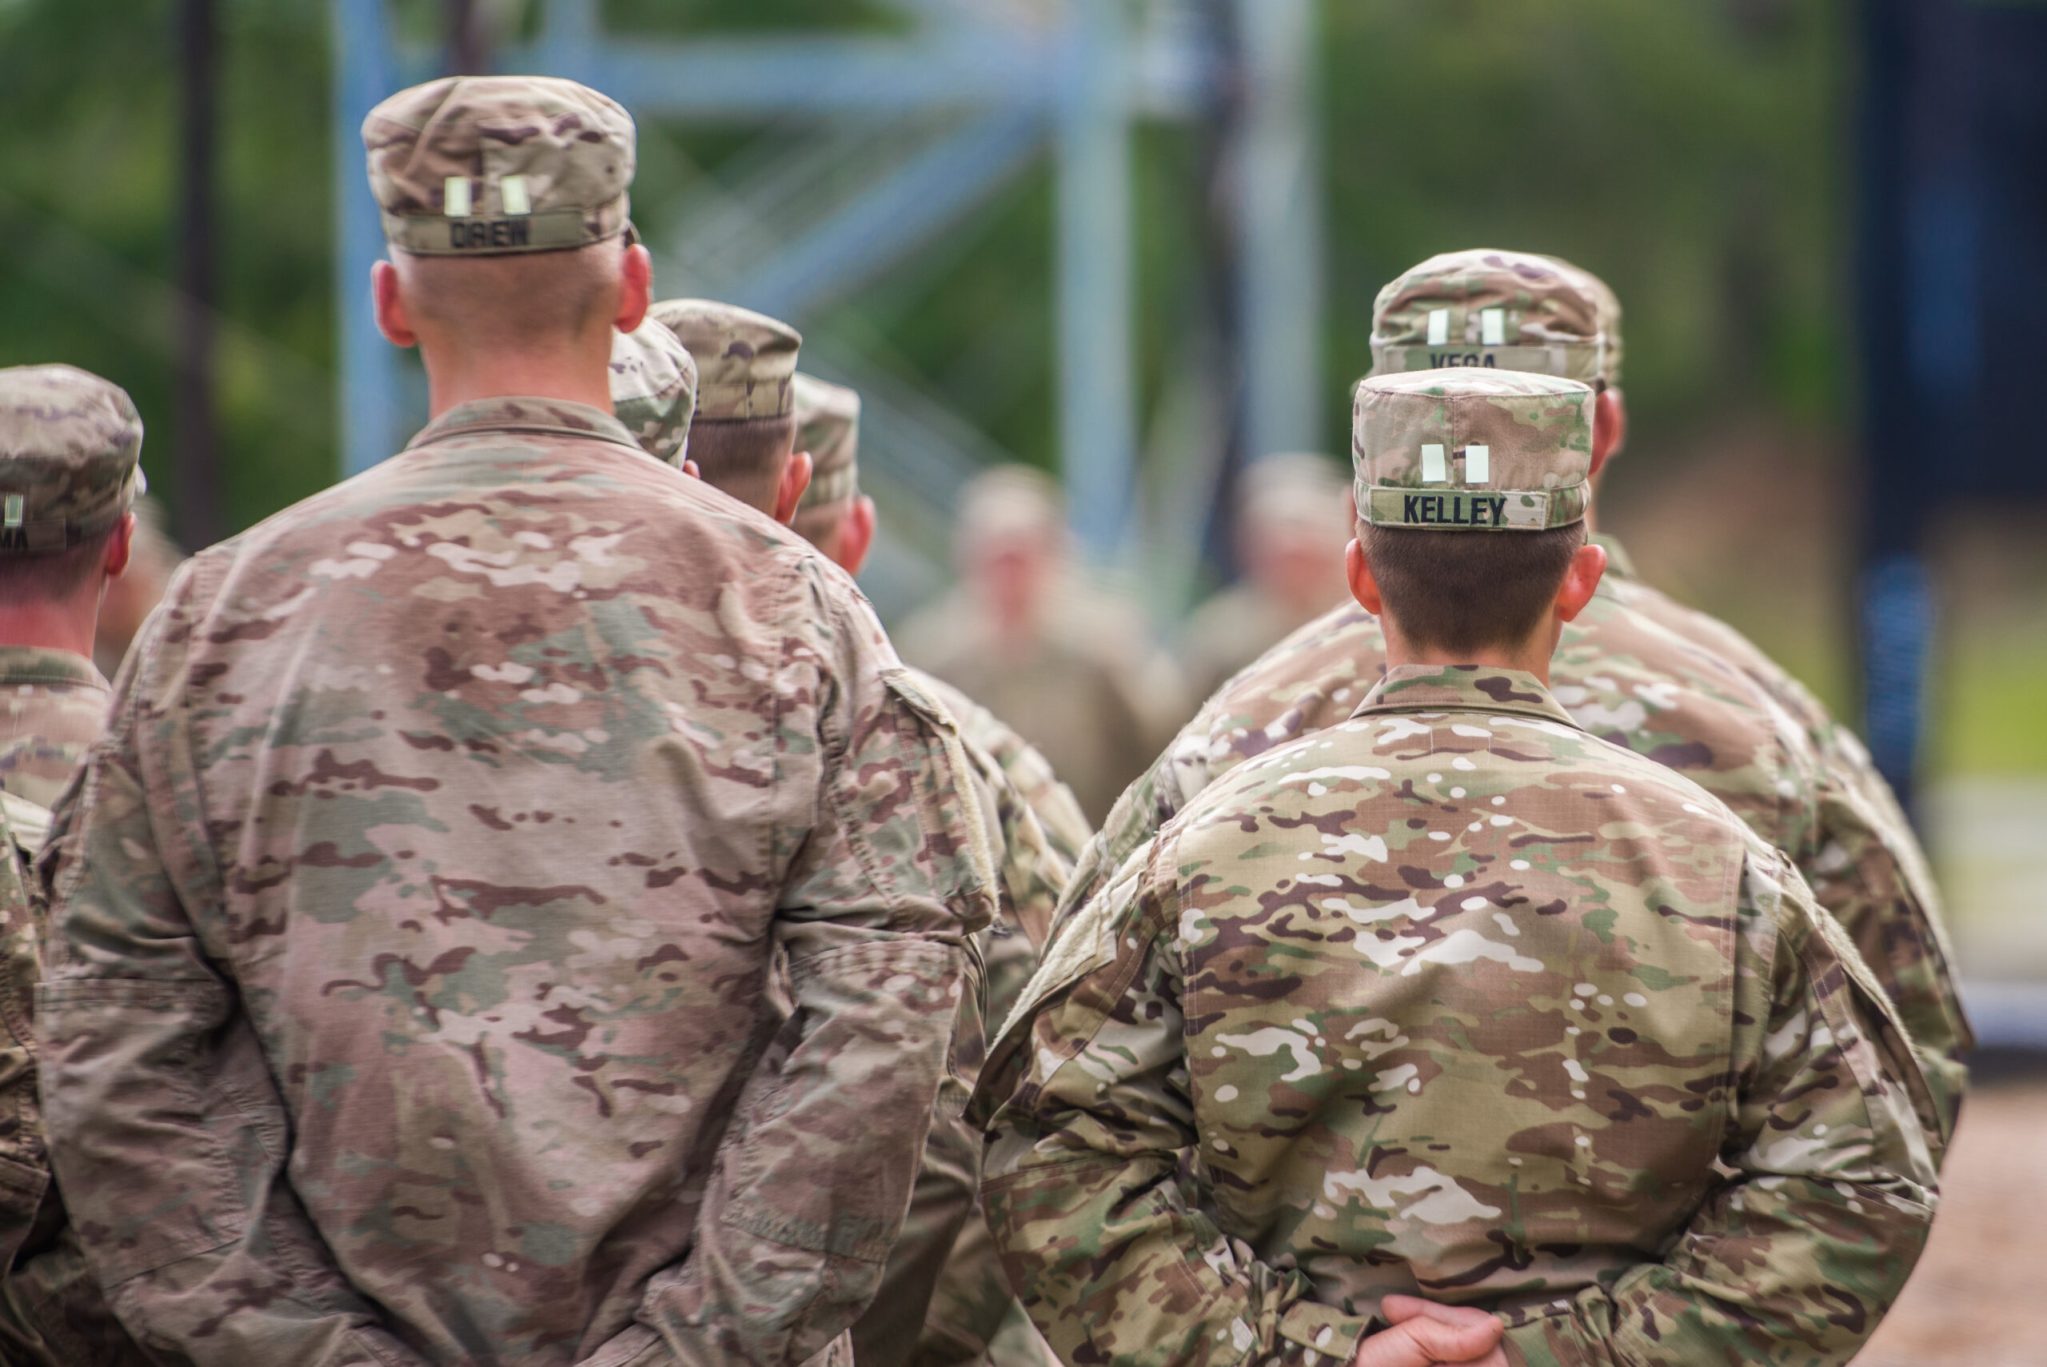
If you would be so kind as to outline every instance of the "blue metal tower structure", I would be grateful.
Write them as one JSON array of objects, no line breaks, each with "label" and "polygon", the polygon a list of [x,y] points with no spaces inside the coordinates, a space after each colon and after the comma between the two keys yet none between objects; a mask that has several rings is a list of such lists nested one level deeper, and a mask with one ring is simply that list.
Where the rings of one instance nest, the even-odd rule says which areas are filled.
[{"label": "blue metal tower structure", "polygon": [[[598,0],[540,0],[535,40],[498,53],[498,69],[568,75],[607,91],[643,120],[779,123],[809,119],[834,157],[860,157],[858,185],[791,232],[758,206],[818,183],[799,151],[763,166],[715,204],[680,206],[681,229],[653,246],[663,291],[708,294],[788,318],[804,328],[831,304],[952,228],[1041,154],[1053,158],[1057,204],[1053,253],[1061,469],[1081,542],[1103,562],[1128,545],[1139,439],[1134,380],[1131,131],[1134,120],[1199,118],[1227,92],[1240,117],[1236,194],[1243,448],[1251,453],[1312,445],[1320,404],[1319,207],[1309,109],[1313,0],[900,0],[914,22],[906,34],[719,34],[681,40],[604,32]],[[377,99],[438,69],[440,54],[395,39],[389,0],[332,0],[343,467],[352,474],[394,452],[424,411],[409,364],[376,335],[364,298],[369,267],[384,251],[377,215],[362,178],[356,128]],[[878,477],[903,461],[899,485],[943,506],[953,487],[1000,450],[926,395],[863,366],[854,349],[806,345],[805,366],[862,388]],[[902,148],[885,132],[911,116],[944,116],[944,132]],[[1236,61],[1220,64],[1211,37],[1220,23],[1237,34]]]}]

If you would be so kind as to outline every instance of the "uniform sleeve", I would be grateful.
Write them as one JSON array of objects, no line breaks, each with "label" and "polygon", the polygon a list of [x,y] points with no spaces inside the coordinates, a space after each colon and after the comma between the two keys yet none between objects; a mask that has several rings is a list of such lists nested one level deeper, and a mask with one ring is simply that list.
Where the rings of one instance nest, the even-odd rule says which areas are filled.
[{"label": "uniform sleeve", "polygon": [[910,1199],[959,1007],[966,937],[991,920],[993,873],[987,840],[970,804],[959,801],[966,770],[950,720],[902,673],[864,602],[816,580],[805,630],[814,633],[785,665],[781,749],[790,780],[815,784],[815,822],[795,851],[779,895],[778,939],[787,956],[793,1012],[770,1057],[746,1082],[709,1181],[692,1250],[683,1262],[652,1278],[638,1318],[666,1341],[673,1361],[692,1364],[797,1363],[824,1349],[871,1300]]},{"label": "uniform sleeve", "polygon": [[1583,1364],[1708,1364],[1846,1362],[1872,1332],[1903,1286],[1924,1245],[1933,1212],[1935,1176],[1922,1116],[1929,1102],[1916,1057],[1892,1009],[1837,925],[1816,907],[1797,875],[1775,854],[1757,853],[1744,874],[1737,1041],[1739,1101],[1721,1159],[1728,1172],[1661,1260],[1632,1268],[1611,1284],[1511,1317],[1505,1345],[1511,1361],[1537,1367]]},{"label": "uniform sleeve", "polygon": [[31,1014],[34,986],[40,975],[35,944],[36,932],[25,853],[11,822],[26,813],[27,805],[0,791],[0,1278],[4,1278],[30,1239],[49,1184],[49,1169],[36,1093],[37,1069]]},{"label": "uniform sleeve", "polygon": [[1843,781],[1838,761],[1829,767],[1819,801],[1819,849],[1811,866],[1813,891],[1818,902],[1843,926],[1895,1005],[1921,1056],[1939,1114],[1939,1136],[1943,1145],[1951,1136],[1966,1087],[1967,1069],[1961,1058],[1974,1042],[1961,1002],[1937,893],[1915,838],[1881,778],[1868,774],[1875,787]]},{"label": "uniform sleeve", "polygon": [[183,682],[178,642],[188,614],[169,607],[155,615],[137,647],[149,655],[142,668],[125,671],[110,730],[55,814],[39,871],[52,896],[37,1023],[42,1042],[42,1094],[51,1158],[75,1227],[117,1316],[143,1344],[167,1355],[227,1367],[316,1364],[322,1367],[406,1367],[424,1362],[385,1330],[377,1309],[351,1289],[285,1180],[290,1137],[282,1104],[248,1020],[201,946],[191,911],[219,899],[218,883],[193,831],[205,823],[190,765],[180,759],[173,712],[151,706]]},{"label": "uniform sleeve", "polygon": [[1181,1008],[1183,979],[1173,931],[1175,916],[1162,895],[1147,891],[1148,847],[1131,858],[1100,897],[1065,926],[1004,1036],[1022,1040],[991,1084],[1005,1097],[995,1117],[982,1194],[1008,1277],[1038,1328],[1064,1362],[1115,1362],[1119,1367],[1339,1363],[1351,1355],[1366,1323],[1314,1304],[1305,1278],[1259,1262],[1246,1245],[1226,1238],[1184,1183],[1197,1143],[1188,1086]]}]

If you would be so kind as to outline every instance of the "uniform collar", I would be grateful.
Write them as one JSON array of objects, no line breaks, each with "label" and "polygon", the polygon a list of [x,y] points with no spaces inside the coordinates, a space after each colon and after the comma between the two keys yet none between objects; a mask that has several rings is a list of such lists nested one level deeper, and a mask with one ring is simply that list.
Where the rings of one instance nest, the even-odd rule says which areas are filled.
[{"label": "uniform collar", "polygon": [[1372,713],[1468,711],[1532,715],[1576,727],[1575,722],[1538,678],[1524,671],[1477,665],[1410,665],[1393,666],[1369,691],[1354,715],[1361,716]]},{"label": "uniform collar", "polygon": [[609,441],[643,454],[643,450],[612,413],[575,402],[548,398],[508,396],[474,400],[454,406],[433,420],[412,439],[407,450],[462,435],[489,432],[541,433]]},{"label": "uniform collar", "polygon": [[0,686],[33,685],[56,685],[110,691],[110,686],[91,660],[69,651],[42,647],[20,646],[0,646]]},{"label": "uniform collar", "polygon": [[1593,543],[1602,547],[1607,552],[1607,575],[1626,580],[1638,579],[1639,575],[1632,560],[1617,538],[1606,534],[1598,534],[1591,538]]}]

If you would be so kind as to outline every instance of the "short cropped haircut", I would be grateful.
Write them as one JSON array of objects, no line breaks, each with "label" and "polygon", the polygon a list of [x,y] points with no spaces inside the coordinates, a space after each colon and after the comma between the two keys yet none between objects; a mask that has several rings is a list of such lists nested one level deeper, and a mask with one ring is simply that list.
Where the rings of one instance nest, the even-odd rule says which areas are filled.
[{"label": "short cropped haircut", "polygon": [[1538,532],[1443,531],[1361,524],[1361,543],[1386,608],[1410,646],[1439,653],[1470,655],[1491,648],[1518,646],[1527,640],[1560,587],[1576,551],[1586,542],[1586,525],[1583,521]]},{"label": "short cropped haircut", "polygon": [[103,561],[114,527],[62,550],[36,553],[11,553],[0,555],[0,596],[14,601],[43,602],[59,601],[69,597],[85,585]]},{"label": "short cropped haircut", "polygon": [[523,339],[574,334],[593,325],[621,274],[622,247],[615,239],[571,250],[474,257],[417,255],[394,249],[391,258],[400,272],[402,295],[417,321],[434,321],[459,330],[479,342],[517,350]]},{"label": "short cropped haircut", "polygon": [[699,417],[691,429],[686,456],[696,464],[703,479],[720,490],[764,512],[772,513],[776,489],[785,462],[792,453],[798,424],[793,414],[732,420],[707,420]]}]

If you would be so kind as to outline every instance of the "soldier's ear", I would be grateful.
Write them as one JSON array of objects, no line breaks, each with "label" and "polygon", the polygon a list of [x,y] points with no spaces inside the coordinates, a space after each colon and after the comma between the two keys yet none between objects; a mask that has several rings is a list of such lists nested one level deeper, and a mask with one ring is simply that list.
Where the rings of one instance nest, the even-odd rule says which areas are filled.
[{"label": "soldier's ear", "polygon": [[399,274],[395,266],[387,260],[380,260],[372,266],[372,282],[373,310],[378,331],[393,345],[402,348],[417,346],[417,335],[412,326],[403,300]]},{"label": "soldier's ear", "polygon": [[1597,475],[1610,457],[1619,451],[1624,444],[1627,426],[1625,408],[1618,390],[1608,386],[1598,393],[1595,402],[1591,473]]},{"label": "soldier's ear", "polygon": [[800,451],[793,454],[785,464],[776,490],[775,505],[772,511],[775,520],[786,525],[792,523],[802,497],[810,482],[813,467],[812,456],[806,451]]},{"label": "soldier's ear", "polygon": [[133,540],[137,525],[137,516],[132,512],[128,512],[118,521],[108,539],[102,565],[105,575],[109,579],[117,578],[125,572],[131,561]]},{"label": "soldier's ear", "polygon": [[612,324],[621,333],[630,333],[638,329],[645,318],[652,302],[652,277],[651,256],[645,247],[636,243],[624,248],[618,309]]},{"label": "soldier's ear", "polygon": [[1578,616],[1593,597],[1607,564],[1607,553],[1601,545],[1589,542],[1576,550],[1555,598],[1556,619],[1560,622],[1570,622]]},{"label": "soldier's ear", "polygon": [[1360,540],[1354,537],[1347,545],[1345,553],[1345,567],[1347,580],[1352,594],[1361,607],[1375,616],[1383,615],[1383,600]]},{"label": "soldier's ear", "polygon": [[857,577],[872,547],[876,531],[876,510],[872,497],[861,495],[852,501],[843,520],[840,533],[840,549],[841,565],[851,574]]}]

